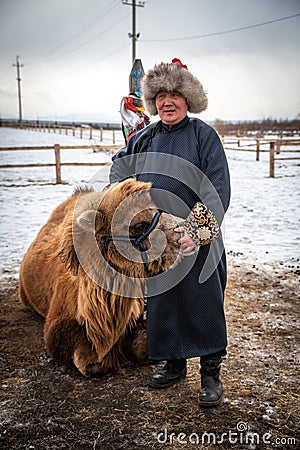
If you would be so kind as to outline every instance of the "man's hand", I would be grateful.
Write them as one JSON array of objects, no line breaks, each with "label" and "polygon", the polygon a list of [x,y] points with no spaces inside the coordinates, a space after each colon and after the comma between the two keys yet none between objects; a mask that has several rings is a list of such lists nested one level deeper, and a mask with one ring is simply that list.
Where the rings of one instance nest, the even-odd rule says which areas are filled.
[{"label": "man's hand", "polygon": [[181,237],[178,241],[178,242],[181,246],[182,252],[185,256],[191,255],[199,250],[199,248],[195,243],[191,237],[187,234],[184,228],[185,227],[178,227],[174,229],[174,231],[180,233]]}]

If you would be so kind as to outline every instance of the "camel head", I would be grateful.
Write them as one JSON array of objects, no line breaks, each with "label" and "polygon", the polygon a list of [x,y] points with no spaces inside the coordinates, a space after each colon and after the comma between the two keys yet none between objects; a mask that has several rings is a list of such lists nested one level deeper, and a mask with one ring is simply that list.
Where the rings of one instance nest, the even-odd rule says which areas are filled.
[{"label": "camel head", "polygon": [[[167,270],[176,264],[180,256],[179,234],[174,231],[180,219],[158,210],[151,197],[150,192],[151,184],[130,179],[111,185],[100,193],[94,192],[79,192],[77,203],[74,210],[71,228],[62,224],[62,237],[60,254],[73,274],[83,269],[86,273],[95,275],[108,270],[135,278],[143,279]],[[66,221],[70,220],[66,217]]]}]

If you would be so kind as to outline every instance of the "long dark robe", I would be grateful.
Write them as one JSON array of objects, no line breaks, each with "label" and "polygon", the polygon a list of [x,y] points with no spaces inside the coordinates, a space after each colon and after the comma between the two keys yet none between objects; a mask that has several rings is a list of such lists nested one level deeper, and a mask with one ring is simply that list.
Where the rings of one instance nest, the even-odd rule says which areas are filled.
[{"label": "long dark robe", "polygon": [[[200,200],[214,212],[220,225],[229,204],[230,194],[230,182],[227,161],[220,139],[214,129],[199,119],[186,117],[179,123],[171,128],[160,121],[149,126],[131,138],[126,148],[122,149],[114,156],[110,176],[110,182],[119,181],[132,175],[141,181],[150,181],[152,185],[152,195],[158,207],[177,216],[185,218],[195,203]],[[202,246],[196,255],[186,256],[180,264],[166,273],[149,280],[147,294],[147,327],[149,354],[151,359],[156,360],[202,356],[221,351],[227,347],[226,323],[224,313],[224,292],[226,284],[226,258],[221,234],[218,239],[209,245]]]}]

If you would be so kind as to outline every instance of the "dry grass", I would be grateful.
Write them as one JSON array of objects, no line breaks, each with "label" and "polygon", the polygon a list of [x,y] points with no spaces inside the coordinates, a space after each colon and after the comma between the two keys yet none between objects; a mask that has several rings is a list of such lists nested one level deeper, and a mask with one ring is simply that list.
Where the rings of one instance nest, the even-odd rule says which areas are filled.
[{"label": "dry grass", "polygon": [[[235,264],[233,259],[230,265],[230,276],[226,299],[226,308],[229,337],[228,356],[223,363],[222,376],[225,392],[223,405],[213,409],[200,409],[197,404],[200,381],[197,358],[189,360],[187,378],[174,386],[163,391],[155,391],[147,388],[147,380],[157,366],[134,367],[129,366],[99,379],[84,379],[73,368],[57,367],[45,353],[42,335],[43,331],[43,321],[22,307],[18,299],[16,283],[12,281],[2,287],[0,295],[1,313],[1,357],[0,448],[12,450],[21,449],[129,450],[172,449],[240,449],[298,448],[290,439],[296,439],[299,425],[298,354],[299,319],[297,274],[299,270],[284,267],[265,272],[258,268]],[[251,433],[258,433],[260,444],[246,442],[246,431],[229,437],[229,432],[236,433],[238,422],[244,422]],[[209,443],[203,432],[213,433],[218,442]],[[266,444],[261,441],[267,432],[271,437],[265,436]],[[222,433],[228,433],[221,443]]]}]

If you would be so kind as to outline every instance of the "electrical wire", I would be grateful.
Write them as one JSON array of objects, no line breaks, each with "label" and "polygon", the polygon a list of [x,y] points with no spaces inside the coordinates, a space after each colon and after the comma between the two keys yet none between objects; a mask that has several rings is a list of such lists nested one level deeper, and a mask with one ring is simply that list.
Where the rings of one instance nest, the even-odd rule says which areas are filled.
[{"label": "electrical wire", "polygon": [[113,1],[107,9],[99,14],[90,21],[79,31],[74,34],[64,42],[64,43],[54,47],[51,49],[46,50],[37,55],[33,56],[26,57],[26,60],[29,61],[49,56],[60,51],[61,51],[62,47],[64,47],[75,40],[76,39],[81,35],[91,28],[95,24],[100,21],[119,4],[119,0],[113,0]]},{"label": "electrical wire", "polygon": [[[95,58],[94,59],[83,64],[73,69],[58,75],[47,77],[47,81],[61,78],[65,78],[67,76],[71,75],[76,72],[81,71],[85,68],[96,63],[97,63],[102,60],[108,58],[112,55],[119,52],[125,48],[129,48],[127,43],[120,47],[102,56]],[[31,82],[37,83],[41,81],[41,79],[31,79]],[[44,78],[42,81],[45,82]]]},{"label": "electrical wire", "polygon": [[300,16],[300,12],[296,14],[292,15],[272,20],[255,24],[242,27],[235,28],[218,32],[204,34],[196,36],[189,36],[176,38],[156,39],[142,39],[139,41],[144,42],[160,42],[175,41],[188,40],[197,39],[227,34],[241,31],[245,30],[259,27],[274,23],[281,21],[287,20],[295,17]]},{"label": "electrical wire", "polygon": [[11,74],[11,69],[12,65],[9,65],[6,69],[6,70],[1,73],[0,76],[0,80],[2,80],[2,83],[6,77]]},{"label": "electrical wire", "polygon": [[76,48],[68,50],[59,55],[48,58],[51,60],[63,57],[68,54],[76,52],[79,49],[83,47],[103,35],[115,26],[123,21],[129,17],[130,13],[128,13],[124,16],[123,16],[105,29],[89,39],[77,45],[76,44]]}]

